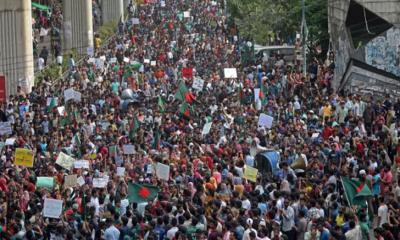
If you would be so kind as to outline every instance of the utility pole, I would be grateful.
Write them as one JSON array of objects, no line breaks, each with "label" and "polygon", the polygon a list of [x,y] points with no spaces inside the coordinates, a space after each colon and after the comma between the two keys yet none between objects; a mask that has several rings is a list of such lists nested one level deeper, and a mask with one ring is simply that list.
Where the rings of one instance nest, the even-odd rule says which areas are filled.
[{"label": "utility pole", "polygon": [[301,31],[303,54],[303,73],[304,77],[306,77],[307,71],[307,66],[306,51],[306,47],[308,35],[305,12],[305,0],[302,0],[302,16]]}]

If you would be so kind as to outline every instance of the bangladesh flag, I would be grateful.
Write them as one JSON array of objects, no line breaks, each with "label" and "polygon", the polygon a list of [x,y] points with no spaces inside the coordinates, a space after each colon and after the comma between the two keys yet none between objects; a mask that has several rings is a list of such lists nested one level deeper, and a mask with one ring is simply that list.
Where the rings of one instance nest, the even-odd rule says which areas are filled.
[{"label": "bangladesh flag", "polygon": [[259,95],[260,99],[261,99],[262,103],[263,106],[267,104],[268,102],[267,95],[268,97],[268,90],[265,86],[264,84],[261,84]]},{"label": "bangladesh flag", "polygon": [[161,96],[158,96],[158,106],[160,113],[165,113],[165,105],[164,101]]},{"label": "bangladesh flag", "polygon": [[133,125],[129,133],[129,139],[132,141],[134,138],[138,129],[140,128],[140,123],[136,115],[135,114],[133,121]]},{"label": "bangladesh flag", "polygon": [[357,180],[351,179],[347,177],[342,177],[341,179],[345,194],[346,197],[350,206],[352,206],[356,205],[361,207],[365,207],[367,199],[372,197],[373,195],[369,187],[365,184]]},{"label": "bangladesh flag", "polygon": [[193,107],[188,104],[189,103],[184,102],[180,105],[179,112],[185,117],[190,118],[193,114],[194,112]]},{"label": "bangladesh flag", "polygon": [[48,105],[48,107],[47,111],[50,112],[57,106],[58,102],[58,98],[52,97]]},{"label": "bangladesh flag", "polygon": [[185,100],[185,96],[189,93],[189,91],[186,86],[184,82],[182,80],[179,85],[177,93],[175,94],[175,98],[183,102]]},{"label": "bangladesh flag", "polygon": [[150,201],[154,200],[157,196],[159,189],[158,187],[148,184],[143,184],[131,183],[130,181],[128,188],[128,199],[130,202],[141,203]]}]

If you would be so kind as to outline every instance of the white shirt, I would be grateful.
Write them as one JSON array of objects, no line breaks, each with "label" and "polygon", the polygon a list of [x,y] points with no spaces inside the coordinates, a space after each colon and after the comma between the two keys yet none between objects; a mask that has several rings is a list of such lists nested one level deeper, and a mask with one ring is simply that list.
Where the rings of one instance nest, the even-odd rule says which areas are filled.
[{"label": "white shirt", "polygon": [[388,222],[388,208],[386,204],[385,205],[381,205],[378,209],[378,217],[380,217],[379,227],[380,225],[380,228],[383,224]]},{"label": "white shirt", "polygon": [[113,224],[112,226],[111,226],[105,230],[104,236],[105,240],[119,240],[120,232]]},{"label": "white shirt", "polygon": [[96,198],[91,197],[90,201],[90,205],[95,207],[95,215],[97,216],[99,215],[100,207],[99,200],[96,196]]},{"label": "white shirt", "polygon": [[175,236],[176,232],[179,230],[178,227],[174,226],[176,227],[173,227],[167,231],[167,239],[168,239],[172,240]]},{"label": "white shirt", "polygon": [[44,69],[44,59],[40,57],[39,57],[37,61],[38,69],[40,71]]},{"label": "white shirt", "polygon": [[352,229],[345,233],[346,240],[357,240],[362,239],[362,234],[361,229],[359,225],[358,225],[353,229]]},{"label": "white shirt", "polygon": [[249,228],[245,230],[243,236],[242,240],[250,240],[250,232],[253,231],[256,233],[256,237],[257,236],[257,232],[256,230],[252,228]]},{"label": "white shirt", "polygon": [[291,230],[295,226],[294,217],[294,209],[290,206],[284,210],[285,212],[286,213],[281,216],[283,216],[282,227],[282,231],[287,232]]}]

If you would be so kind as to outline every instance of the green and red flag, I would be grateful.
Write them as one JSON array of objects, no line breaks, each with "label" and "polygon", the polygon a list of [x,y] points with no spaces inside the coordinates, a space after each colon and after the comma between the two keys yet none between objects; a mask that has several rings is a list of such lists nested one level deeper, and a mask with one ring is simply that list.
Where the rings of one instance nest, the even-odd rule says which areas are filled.
[{"label": "green and red flag", "polygon": [[185,96],[189,91],[184,82],[182,80],[179,85],[178,89],[175,95],[175,98],[183,102],[185,100]]},{"label": "green and red flag", "polygon": [[129,130],[129,134],[128,138],[132,141],[134,138],[137,132],[140,127],[140,123],[136,115],[135,115],[133,119],[133,127],[132,125],[130,132]]},{"label": "green and red flag", "polygon": [[182,102],[180,106],[179,111],[182,115],[188,118],[189,118],[193,115],[194,111],[192,106],[191,106],[187,103],[186,102]]},{"label": "green and red flag", "polygon": [[349,205],[352,206],[356,205],[360,207],[365,207],[366,205],[366,201],[373,196],[373,195],[369,187],[365,184],[358,180],[347,178],[349,177],[341,177],[342,184],[344,189],[346,198],[347,198]]},{"label": "green and red flag", "polygon": [[130,202],[141,203],[151,201],[155,199],[156,198],[159,191],[159,188],[155,186],[148,184],[142,184],[132,183],[130,182],[128,186],[128,199]]},{"label": "green and red flag", "polygon": [[161,96],[158,96],[158,106],[160,113],[165,113],[165,103]]},{"label": "green and red flag", "polygon": [[265,86],[264,84],[261,84],[259,95],[260,100],[261,98],[262,105],[266,105],[268,102],[267,95],[268,97],[268,90]]}]

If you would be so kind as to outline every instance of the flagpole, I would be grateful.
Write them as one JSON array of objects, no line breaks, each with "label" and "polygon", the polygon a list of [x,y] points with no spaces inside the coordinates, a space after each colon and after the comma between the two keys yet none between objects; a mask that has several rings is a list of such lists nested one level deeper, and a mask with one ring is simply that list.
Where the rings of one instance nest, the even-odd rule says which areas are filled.
[{"label": "flagpole", "polygon": [[351,208],[351,204],[348,196],[343,183],[342,176],[340,179],[342,186],[342,187],[344,191],[344,193],[346,197],[348,203]]}]

